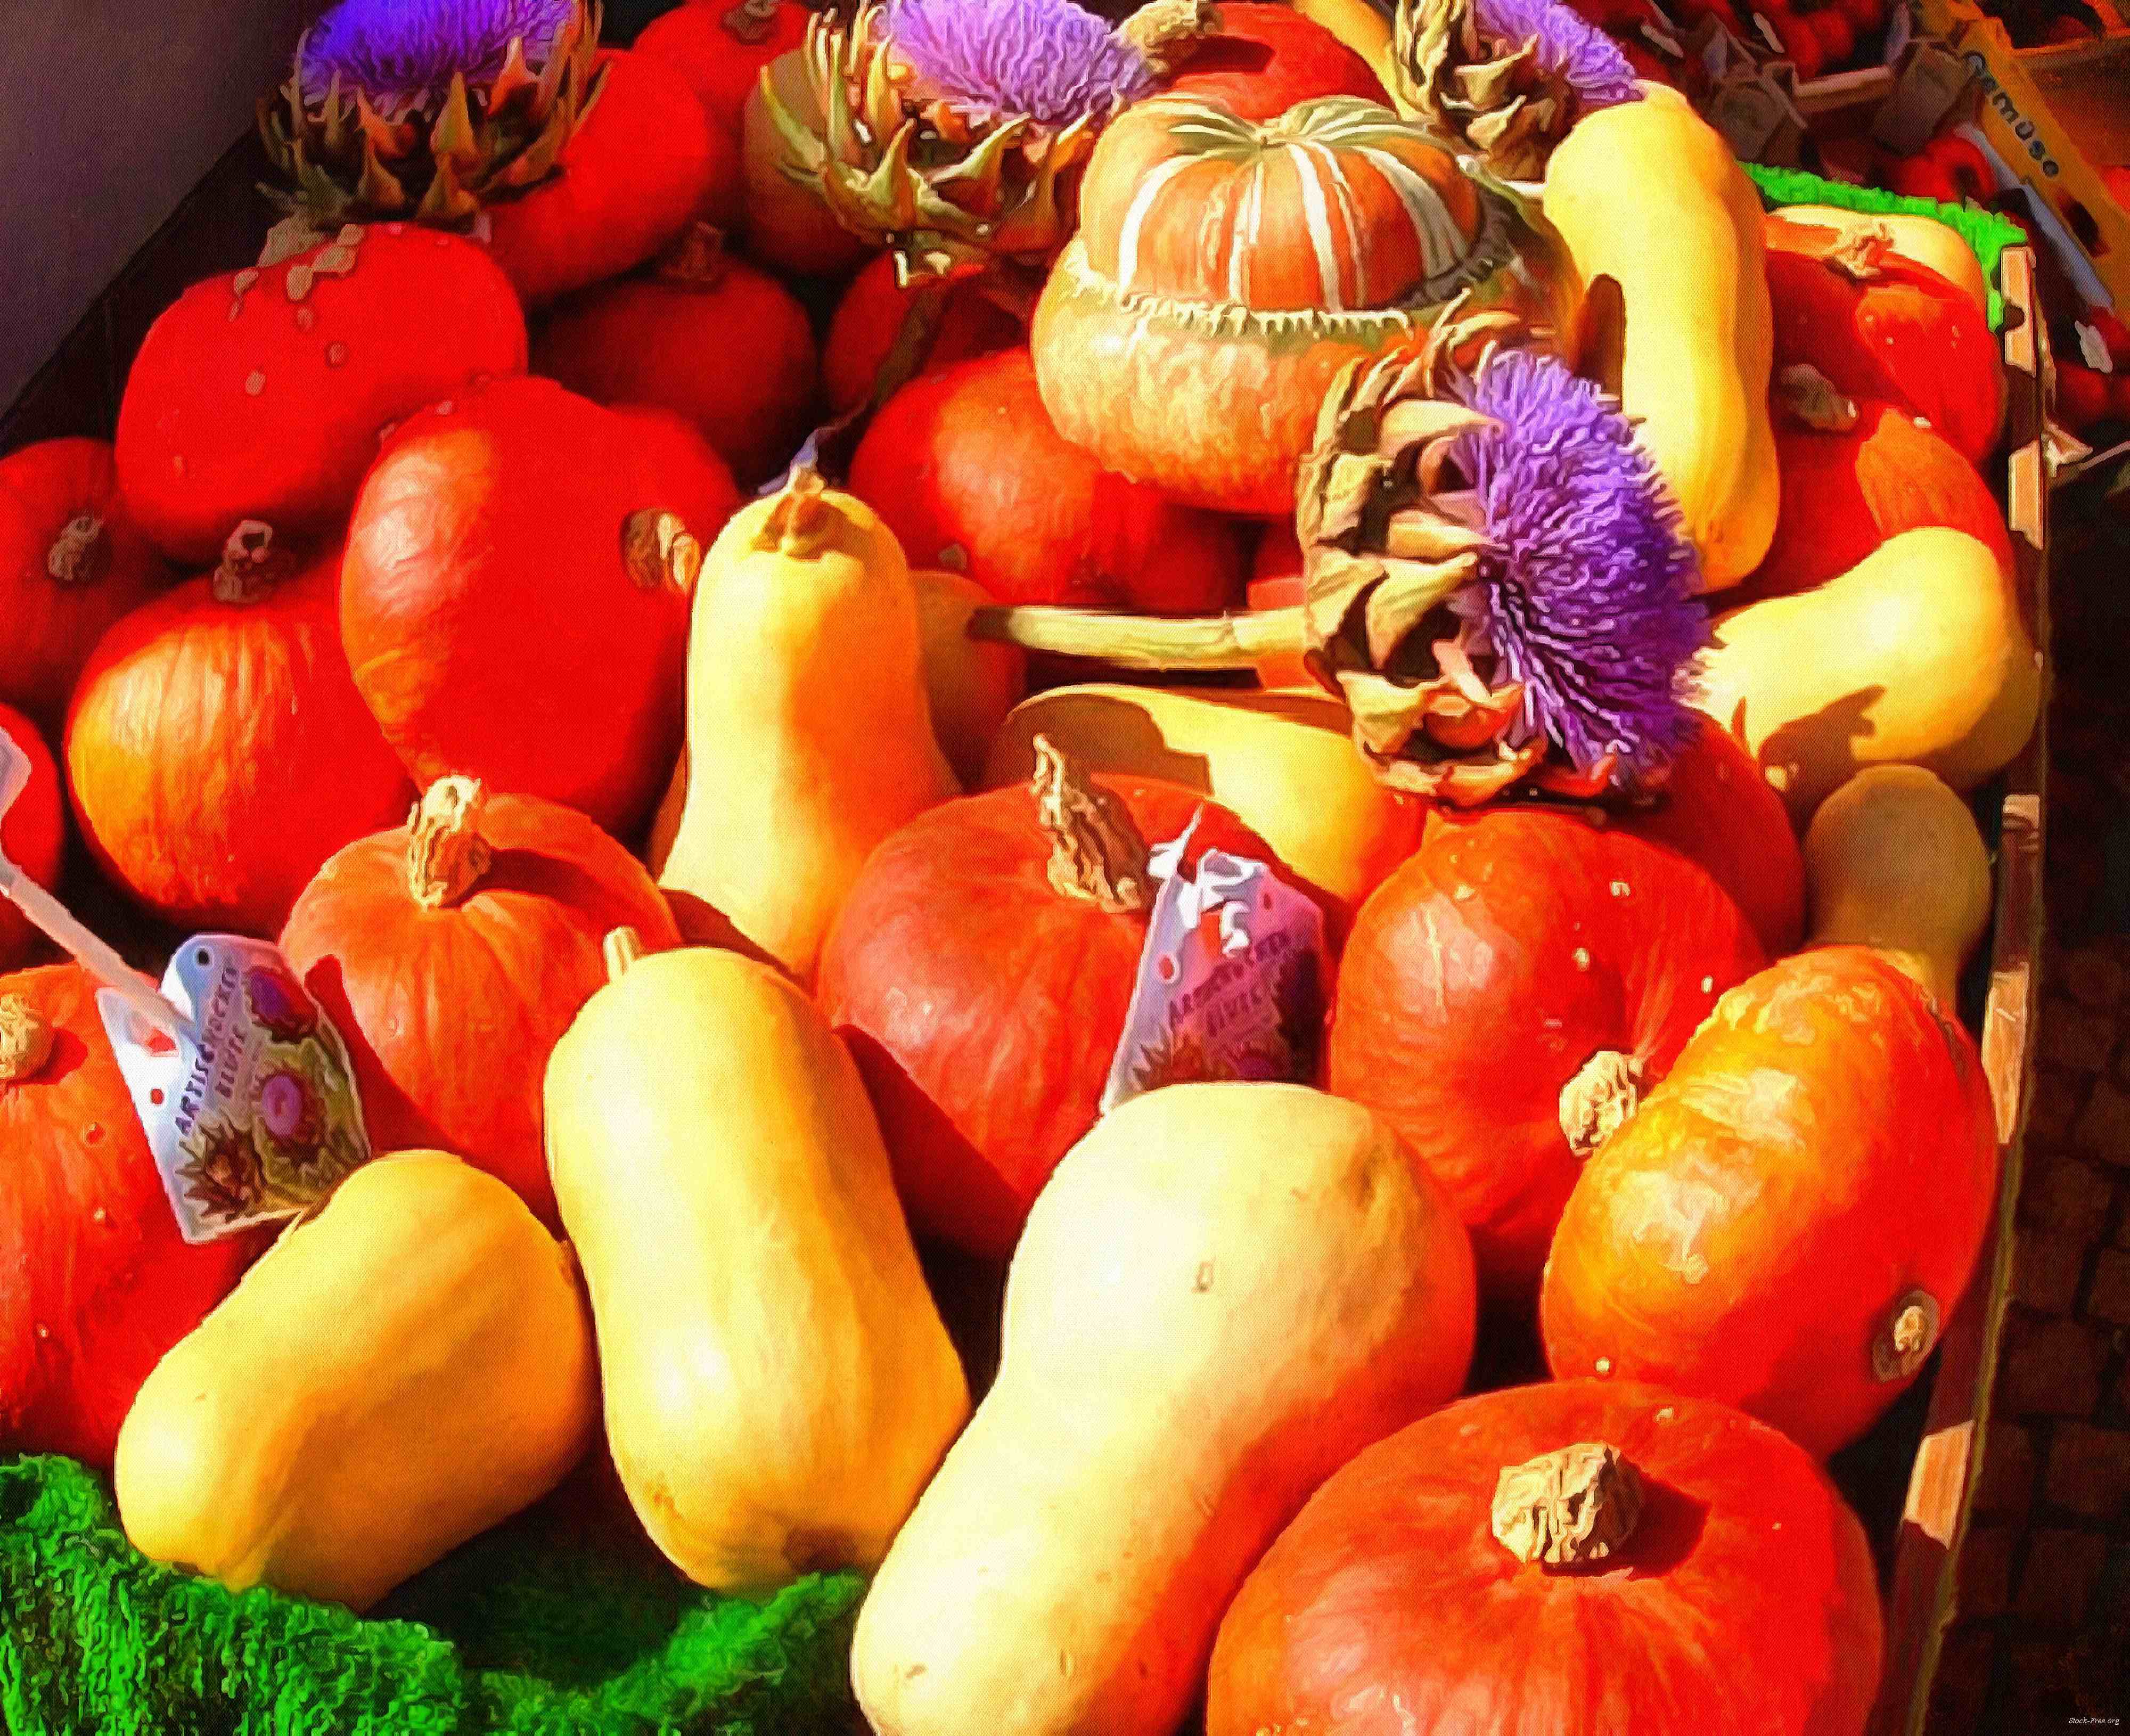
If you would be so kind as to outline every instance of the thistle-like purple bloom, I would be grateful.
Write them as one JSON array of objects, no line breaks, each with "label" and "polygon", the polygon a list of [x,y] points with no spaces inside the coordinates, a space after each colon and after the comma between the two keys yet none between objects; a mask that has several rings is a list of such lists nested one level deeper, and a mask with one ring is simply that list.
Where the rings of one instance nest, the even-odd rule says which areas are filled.
[{"label": "thistle-like purple bloom", "polygon": [[1149,93],[1157,80],[1139,50],[1071,0],[892,0],[886,29],[895,55],[915,72],[928,93],[950,103],[980,127],[1025,115],[1045,127],[1062,128],[1090,112],[1105,116]]},{"label": "thistle-like purple bloom", "polygon": [[1633,68],[1611,39],[1559,0],[1475,0],[1473,17],[1481,36],[1493,42],[1516,45],[1535,41],[1539,65],[1566,79],[1585,110],[1637,100],[1640,94]]},{"label": "thistle-like purple bloom", "polygon": [[1452,456],[1477,495],[1484,525],[1498,551],[1483,581],[1452,600],[1477,648],[1491,648],[1499,662],[1495,679],[1524,682],[1523,739],[1543,731],[1581,771],[1617,753],[1616,782],[1627,785],[1656,770],[1693,738],[1695,658],[1710,640],[1707,615],[1695,598],[1698,565],[1677,508],[1625,417],[1595,388],[1548,354],[1517,351],[1496,352],[1474,375],[1452,383],[1450,395],[1492,423],[1457,437]]},{"label": "thistle-like purple bloom", "polygon": [[454,74],[462,73],[470,84],[490,82],[503,71],[513,40],[523,41],[526,59],[535,69],[542,64],[575,11],[575,0],[340,0],[305,36],[298,68],[306,102],[322,103],[337,74],[344,93],[360,91],[383,112],[394,113],[444,94]]}]

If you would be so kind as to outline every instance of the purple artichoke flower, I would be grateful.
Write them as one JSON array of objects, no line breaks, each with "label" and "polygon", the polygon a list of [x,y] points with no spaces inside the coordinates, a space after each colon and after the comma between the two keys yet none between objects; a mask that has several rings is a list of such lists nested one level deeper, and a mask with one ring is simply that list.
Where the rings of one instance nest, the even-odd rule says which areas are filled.
[{"label": "purple artichoke flower", "polygon": [[443,95],[455,74],[463,74],[470,84],[488,84],[502,73],[513,41],[522,41],[528,65],[539,68],[575,14],[576,0],[341,0],[322,17],[304,39],[298,68],[303,98],[312,104],[322,103],[337,74],[344,93],[362,92],[380,111],[394,115]]},{"label": "purple artichoke flower", "polygon": [[1694,661],[1710,639],[1707,614],[1696,599],[1698,564],[1676,507],[1625,417],[1603,395],[1551,356],[1529,351],[1497,351],[1473,375],[1449,381],[1446,394],[1491,421],[1457,436],[1453,457],[1478,500],[1483,523],[1497,552],[1481,581],[1452,599],[1474,650],[1490,650],[1499,662],[1495,678],[1525,683],[1521,739],[1540,732],[1559,744],[1579,771],[1617,754],[1616,781],[1627,784],[1659,768],[1693,738]]},{"label": "purple artichoke flower", "polygon": [[1071,0],[894,0],[886,16],[886,34],[896,58],[910,68],[929,95],[952,105],[979,128],[1025,115],[1045,128],[1060,129],[1088,114],[1106,115],[1149,93],[1155,83],[1154,71],[1138,48]]},{"label": "purple artichoke flower", "polygon": [[1584,110],[1638,100],[1640,93],[1633,67],[1608,36],[1559,0],[1474,0],[1473,17],[1482,37],[1507,46],[1535,43],[1535,59],[1541,68],[1567,80]]}]

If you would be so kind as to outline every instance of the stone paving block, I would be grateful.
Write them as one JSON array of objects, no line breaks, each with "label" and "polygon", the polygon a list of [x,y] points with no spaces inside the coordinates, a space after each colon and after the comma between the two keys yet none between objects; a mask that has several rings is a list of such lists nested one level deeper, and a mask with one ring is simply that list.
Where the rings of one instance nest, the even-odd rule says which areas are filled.
[{"label": "stone paving block", "polygon": [[2037,1069],[2028,1115],[2027,1140],[2029,1150],[2051,1149],[2066,1143],[2085,1103],[2090,1081],[2081,1074],[2051,1068]]},{"label": "stone paving block", "polygon": [[2108,1079],[2097,1080],[2085,1108],[2074,1126],[2073,1149],[2117,1167],[2130,1167],[2130,1091]]},{"label": "stone paving block", "polygon": [[2043,1002],[2038,1034],[2038,1047],[2052,1064],[2084,1074],[2097,1074],[2106,1069],[2115,1048],[2116,1022],[2106,1014],[2088,1011],[2068,997],[2051,997]]},{"label": "stone paving block", "polygon": [[1975,1525],[1970,1527],[1963,1542],[1957,1565],[1957,1609],[1960,1617],[1979,1619],[2003,1613],[2009,1605],[2012,1566],[2021,1532],[2014,1525]]},{"label": "stone paving block", "polygon": [[2114,1201],[2114,1184],[2107,1173],[2079,1159],[2059,1155],[2031,1159],[2022,1180],[2018,1215],[2023,1222],[2088,1242],[2101,1236],[2107,1226]]},{"label": "stone paving block", "polygon": [[2098,1255],[2092,1286],[2087,1299],[2087,1312],[2093,1317],[2118,1323],[2130,1323],[2130,1254],[2109,1248]]},{"label": "stone paving block", "polygon": [[1983,1465],[1977,1485],[1975,1512],[1978,1518],[2023,1519],[2031,1509],[2033,1499],[2037,1460],[2032,1432],[2025,1427],[2000,1417],[1990,1420],[1985,1437]]},{"label": "stone paving block", "polygon": [[2033,1532],[2019,1576],[2016,1608],[2020,1616],[2046,1625],[2065,1628],[2075,1628],[2085,1616],[2089,1600],[2107,1559],[2110,1539],[2100,1533],[2062,1529],[2047,1529]]},{"label": "stone paving block", "polygon": [[2100,1428],[2082,1422],[2066,1421],[2057,1425],[2048,1449],[2042,1490],[2048,1503],[2089,1517],[2111,1522],[2130,1516],[2130,1431]]},{"label": "stone paving block", "polygon": [[2056,978],[2071,998],[2089,1011],[2105,1012],[2113,1010],[2122,1000],[2127,976],[2123,963],[2103,949],[2087,947],[2067,951],[2061,957]]},{"label": "stone paving block", "polygon": [[2032,1414],[2080,1418],[2089,1417],[2100,1403],[2102,1377],[2109,1348],[2109,1337],[2095,1327],[2080,1321],[2015,1313],[2007,1321],[1996,1386],[1996,1403],[2003,1414],[2013,1417]]},{"label": "stone paving block", "polygon": [[2018,1304],[2049,1314],[2064,1315],[2072,1313],[2086,1260],[2088,1243],[2080,1238],[2023,1229],[2018,1232],[2014,1251],[2013,1297]]}]

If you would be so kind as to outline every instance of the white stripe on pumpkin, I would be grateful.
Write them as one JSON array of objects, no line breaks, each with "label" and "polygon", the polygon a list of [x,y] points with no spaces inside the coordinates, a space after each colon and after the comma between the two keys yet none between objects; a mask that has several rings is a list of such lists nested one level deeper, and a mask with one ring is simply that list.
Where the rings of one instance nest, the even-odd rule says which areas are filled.
[{"label": "white stripe on pumpkin", "polygon": [[1137,270],[1139,237],[1144,222],[1166,184],[1202,159],[1193,155],[1174,155],[1158,163],[1144,176],[1135,190],[1120,234],[1117,282],[1121,291],[1131,290]]},{"label": "white stripe on pumpkin", "polygon": [[1346,311],[1338,261],[1330,231],[1328,203],[1325,189],[1306,148],[1291,148],[1282,153],[1292,161],[1299,183],[1304,215],[1316,257],[1320,282],[1320,305],[1326,311],[1335,313]]},{"label": "white stripe on pumpkin", "polygon": [[1239,204],[1230,241],[1228,275],[1228,292],[1230,301],[1247,306],[1249,287],[1249,259],[1257,245],[1262,218],[1262,207],[1266,158],[1261,154],[1254,163],[1250,178]]},{"label": "white stripe on pumpkin", "polygon": [[1431,279],[1463,259],[1469,243],[1449,213],[1439,191],[1416,170],[1392,153],[1377,146],[1355,146],[1357,153],[1377,169],[1397,193],[1412,223],[1420,246],[1423,279]]},{"label": "white stripe on pumpkin", "polygon": [[1350,242],[1353,299],[1358,305],[1368,306],[1368,237],[1359,215],[1344,162],[1330,146],[1316,142],[1307,148],[1321,154],[1326,167],[1330,184],[1337,198]]}]

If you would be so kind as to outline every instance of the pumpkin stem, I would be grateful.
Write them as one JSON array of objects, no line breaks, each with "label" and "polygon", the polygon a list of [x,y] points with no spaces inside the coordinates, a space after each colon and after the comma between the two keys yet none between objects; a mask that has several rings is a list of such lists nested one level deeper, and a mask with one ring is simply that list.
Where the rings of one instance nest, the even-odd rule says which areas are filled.
[{"label": "pumpkin stem", "polygon": [[212,576],[210,587],[214,600],[238,607],[255,602],[289,575],[296,562],[284,548],[277,547],[274,528],[261,521],[248,519],[240,523],[226,540],[220,562]]},{"label": "pumpkin stem", "polygon": [[407,863],[410,892],[423,909],[436,910],[456,906],[470,892],[492,865],[493,850],[477,828],[488,797],[485,786],[478,780],[451,775],[432,783],[409,817]]},{"label": "pumpkin stem", "polygon": [[1872,1344],[1871,1358],[1874,1377],[1882,1383],[1906,1379],[1919,1369],[1937,1342],[1941,1321],[1940,1306],[1931,1293],[1917,1289],[1907,1293],[1895,1303]]},{"label": "pumpkin stem", "polygon": [[1116,37],[1132,46],[1157,77],[1165,77],[1174,72],[1194,54],[1202,39],[1214,30],[1215,21],[1209,0],[1149,0],[1115,30]]},{"label": "pumpkin stem", "polygon": [[772,30],[781,0],[745,0],[728,11],[719,20],[723,28],[740,42],[752,45],[766,40]]},{"label": "pumpkin stem", "polygon": [[1894,244],[1893,233],[1885,225],[1875,223],[1856,228],[1829,246],[1823,257],[1832,269],[1855,281],[1868,281],[1881,275],[1882,261]]},{"label": "pumpkin stem", "polygon": [[704,563],[704,549],[677,514],[662,509],[646,508],[631,514],[623,522],[621,533],[621,552],[623,567],[636,586],[648,591],[668,586],[685,595],[691,594]]},{"label": "pumpkin stem", "polygon": [[1037,803],[1039,822],[1052,844],[1046,878],[1060,894],[1093,903],[1107,913],[1144,912],[1151,904],[1148,844],[1124,803],[1111,792],[1093,783],[1085,770],[1043,734],[1032,742],[1036,762],[1030,785]]},{"label": "pumpkin stem", "polygon": [[731,262],[722,231],[711,223],[697,219],[658,261],[652,275],[660,283],[702,291],[714,290],[728,274]]},{"label": "pumpkin stem", "polygon": [[827,487],[819,471],[809,464],[796,465],[776,496],[752,545],[757,551],[771,551],[795,560],[809,559],[833,536],[838,513],[826,499]]},{"label": "pumpkin stem", "polygon": [[48,576],[61,586],[70,587],[98,582],[108,570],[111,559],[109,543],[103,519],[85,513],[73,519],[58,533],[47,552],[45,565]]},{"label": "pumpkin stem", "polygon": [[1265,657],[1301,653],[1306,640],[1301,605],[1235,615],[1192,618],[1162,618],[1048,605],[992,606],[972,611],[968,632],[977,639],[1016,644],[1029,650],[1098,660],[1123,667],[1150,669],[1214,669],[1248,667]]},{"label": "pumpkin stem", "polygon": [[1809,364],[1795,364],[1782,368],[1776,379],[1776,390],[1783,408],[1798,423],[1816,431],[1840,433],[1852,431],[1859,421],[1859,407],[1822,372]]},{"label": "pumpkin stem", "polygon": [[602,950],[608,982],[618,982],[642,956],[641,937],[634,927],[623,925],[609,931],[604,938]]},{"label": "pumpkin stem", "polygon": [[1644,1509],[1644,1492],[1640,1472],[1615,1447],[1602,1442],[1579,1442],[1501,1471],[1491,1508],[1491,1528],[1497,1540],[1521,1561],[1557,1570],[1601,1563],[1617,1557],[1631,1538]]},{"label": "pumpkin stem", "polygon": [[1637,1058],[1615,1050],[1594,1053],[1562,1088],[1559,1100],[1559,1121],[1573,1154],[1579,1160],[1587,1160],[1606,1139],[1636,1112],[1645,1081],[1645,1069]]},{"label": "pumpkin stem", "polygon": [[0,997],[0,1083],[22,1083],[37,1074],[49,1059],[54,1044],[54,1035],[48,1021],[38,1009],[20,996]]}]

